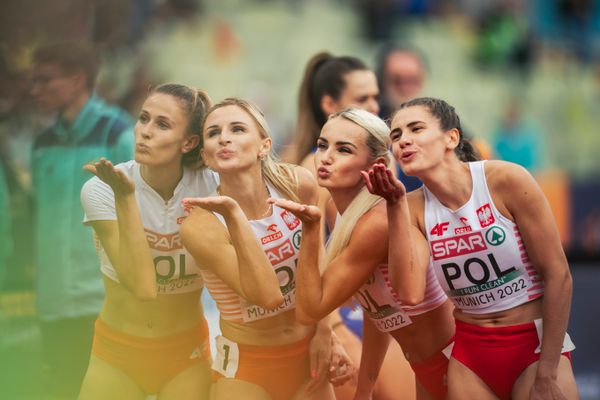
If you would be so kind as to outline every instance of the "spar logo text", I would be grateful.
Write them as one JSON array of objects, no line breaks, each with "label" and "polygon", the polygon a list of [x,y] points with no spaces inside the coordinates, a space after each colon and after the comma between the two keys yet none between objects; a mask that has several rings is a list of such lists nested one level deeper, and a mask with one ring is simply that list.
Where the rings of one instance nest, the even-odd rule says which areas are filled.
[{"label": "spar logo text", "polygon": [[463,235],[432,241],[431,246],[432,256],[434,260],[439,260],[483,251],[487,250],[487,246],[481,232],[474,232]]}]

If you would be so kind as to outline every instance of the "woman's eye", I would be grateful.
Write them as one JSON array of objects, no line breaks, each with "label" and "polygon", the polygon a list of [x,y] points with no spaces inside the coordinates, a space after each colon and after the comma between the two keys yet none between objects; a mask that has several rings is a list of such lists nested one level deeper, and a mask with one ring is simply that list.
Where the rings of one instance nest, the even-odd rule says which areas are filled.
[{"label": "woman's eye", "polygon": [[327,149],[327,144],[323,143],[317,143],[317,149],[323,150]]},{"label": "woman's eye", "polygon": [[337,150],[343,153],[352,153],[352,152],[349,148],[345,147],[341,147]]},{"label": "woman's eye", "polygon": [[219,131],[217,130],[210,130],[207,134],[208,137],[211,138],[219,134]]},{"label": "woman's eye", "polygon": [[158,124],[159,128],[164,129],[162,130],[168,129],[170,128],[169,124],[168,124],[164,122],[159,122]]},{"label": "woman's eye", "polygon": [[139,114],[138,120],[143,123],[147,122],[148,121],[148,117],[146,115],[142,114],[140,116]]},{"label": "woman's eye", "polygon": [[245,132],[245,129],[243,127],[239,126],[234,126],[232,129],[233,132]]}]

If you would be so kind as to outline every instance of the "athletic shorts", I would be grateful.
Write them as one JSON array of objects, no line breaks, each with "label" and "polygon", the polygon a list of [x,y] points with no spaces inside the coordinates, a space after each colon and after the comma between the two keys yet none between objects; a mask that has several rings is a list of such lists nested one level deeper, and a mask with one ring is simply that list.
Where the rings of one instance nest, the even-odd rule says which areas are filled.
[{"label": "athletic shorts", "polygon": [[[495,393],[502,400],[511,398],[513,386],[516,380],[525,369],[540,358],[542,327],[542,319],[529,323],[520,325],[496,327],[483,327],[456,320],[455,344],[451,356],[463,364],[482,379]],[[575,348],[568,334],[566,333],[561,353],[570,359],[570,352]]]},{"label": "athletic shorts", "polygon": [[92,354],[126,373],[145,393],[152,394],[158,393],[166,384],[182,371],[203,361],[210,360],[210,349],[208,339],[208,325],[205,319],[197,326],[186,331],[167,336],[152,338],[135,336],[121,332],[105,324],[101,319],[97,319],[95,326],[95,333],[93,341]]},{"label": "athletic shorts", "polygon": [[224,378],[232,378],[249,382],[260,386],[268,392],[272,400],[290,400],[299,389],[310,377],[309,347],[312,336],[310,335],[298,342],[286,345],[276,346],[260,346],[239,344],[219,335],[216,339],[217,354],[213,363],[215,381]]},{"label": "athletic shorts", "polygon": [[416,379],[423,388],[436,400],[445,400],[447,393],[447,374],[450,354],[454,344],[452,340],[444,349],[435,354],[423,361],[415,363],[409,363],[415,375]]}]

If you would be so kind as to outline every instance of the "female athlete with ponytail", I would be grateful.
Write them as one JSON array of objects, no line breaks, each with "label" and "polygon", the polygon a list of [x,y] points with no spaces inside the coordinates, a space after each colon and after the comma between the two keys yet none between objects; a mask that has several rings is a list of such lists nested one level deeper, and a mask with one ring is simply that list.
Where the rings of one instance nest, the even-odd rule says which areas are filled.
[{"label": "female athlete with ponytail", "polygon": [[206,196],[216,188],[217,180],[212,172],[198,168],[201,122],[211,102],[204,92],[180,84],[163,84],[151,90],[142,107],[135,128],[135,159],[116,166],[104,159],[84,167],[96,175],[83,186],[81,198],[85,213],[84,221],[93,227],[106,291],[104,305],[96,324],[91,359],[80,393],[80,399],[145,399],[148,394],[157,394],[159,399],[207,399],[210,385],[210,351],[208,345],[208,330],[200,300],[203,283],[197,265],[180,243],[179,226],[185,215],[181,200],[190,196]]},{"label": "female athlete with ponytail", "polygon": [[[303,236],[298,265],[298,303],[302,311],[314,319],[329,313],[353,295],[365,312],[363,347],[357,391],[354,399],[370,399],[391,337],[399,344],[412,368],[421,389],[418,399],[445,399],[446,391],[445,382],[449,350],[454,332],[451,304],[441,289],[431,269],[426,265],[414,270],[400,271],[398,279],[394,275],[396,269],[388,266],[388,248],[405,248],[410,245],[402,238],[392,240],[388,238],[388,210],[381,198],[369,193],[360,174],[378,163],[389,165],[389,129],[383,121],[371,113],[357,109],[349,109],[333,115],[324,126],[317,143],[318,149],[315,156],[319,184],[329,191],[337,209],[341,215],[336,222],[325,255],[317,232],[321,217],[318,208],[283,200],[272,200],[278,205],[295,214],[303,223]],[[411,388],[398,384],[395,388],[394,398],[404,398]],[[399,280],[406,284],[397,291],[391,289],[390,280]],[[322,257],[324,273],[320,274],[319,269]]]},{"label": "female athlete with ponytail", "polygon": [[419,98],[403,104],[393,117],[391,131],[393,153],[405,173],[422,179],[424,187],[408,194],[384,165],[378,165],[363,175],[370,190],[386,198],[390,219],[390,241],[408,243],[404,248],[390,246],[390,268],[396,270],[391,283],[399,291],[404,290],[403,271],[419,270],[431,263],[442,287],[455,306],[456,336],[448,373],[449,399],[577,399],[578,395],[570,360],[570,352],[574,347],[566,331],[572,292],[571,276],[550,208],[538,185],[525,169],[515,164],[501,161],[476,161],[472,146],[463,137],[459,118],[452,106],[439,99]]}]

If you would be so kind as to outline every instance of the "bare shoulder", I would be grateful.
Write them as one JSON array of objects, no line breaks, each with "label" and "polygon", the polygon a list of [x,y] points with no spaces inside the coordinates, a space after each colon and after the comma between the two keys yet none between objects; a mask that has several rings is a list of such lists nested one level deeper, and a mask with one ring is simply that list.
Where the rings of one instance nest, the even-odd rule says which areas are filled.
[{"label": "bare shoulder", "polygon": [[534,180],[530,173],[523,167],[517,164],[505,161],[497,160],[490,160],[485,163],[485,173],[487,182],[490,189],[492,190],[496,189],[501,191],[514,188],[514,185],[526,184],[534,182]]},{"label": "bare shoulder", "polygon": [[[354,228],[351,238],[355,236],[361,240],[370,243],[375,240],[383,239],[387,240],[388,232],[388,226],[387,211],[385,201],[380,201],[362,216],[357,222]],[[368,237],[368,240],[363,240]]]},{"label": "bare shoulder", "polygon": [[318,196],[317,185],[316,180],[311,172],[307,169],[301,166],[294,166],[294,172],[297,178],[298,190],[298,196],[301,202],[305,204],[315,204]]}]

